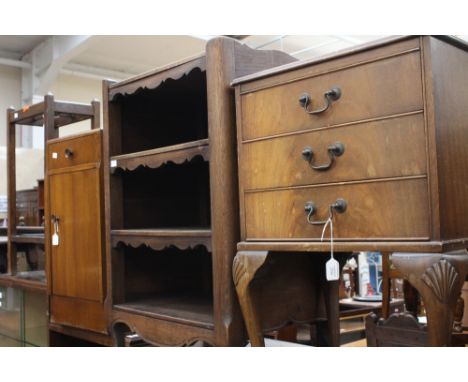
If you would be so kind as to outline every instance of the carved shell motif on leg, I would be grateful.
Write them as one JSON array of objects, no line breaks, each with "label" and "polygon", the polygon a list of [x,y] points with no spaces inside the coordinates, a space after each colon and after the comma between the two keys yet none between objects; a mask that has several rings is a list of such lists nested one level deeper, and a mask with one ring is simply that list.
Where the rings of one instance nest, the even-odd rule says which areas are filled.
[{"label": "carved shell motif on leg", "polygon": [[450,300],[450,295],[457,280],[459,275],[455,268],[449,262],[443,259],[438,262],[434,264],[430,267],[426,269],[425,273],[422,275],[422,279],[427,286],[432,290],[441,303],[446,303]]}]

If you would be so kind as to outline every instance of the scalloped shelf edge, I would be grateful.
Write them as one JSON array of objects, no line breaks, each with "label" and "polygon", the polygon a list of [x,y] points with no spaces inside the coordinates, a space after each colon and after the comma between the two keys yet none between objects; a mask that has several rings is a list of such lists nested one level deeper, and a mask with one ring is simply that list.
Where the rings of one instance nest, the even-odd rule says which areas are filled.
[{"label": "scalloped shelf edge", "polygon": [[147,81],[146,78],[139,79],[134,83],[130,83],[122,86],[122,91],[117,91],[118,87],[116,87],[116,91],[114,93],[111,88],[109,96],[109,101],[115,101],[116,97],[121,96],[123,97],[135,94],[141,91],[148,90],[153,90],[162,85],[168,80],[172,80],[176,81],[189,76],[194,70],[198,70],[202,72],[206,71],[205,65],[197,65],[189,68],[183,72],[167,77],[161,79],[150,85],[144,85],[138,86],[137,83]]},{"label": "scalloped shelf edge", "polygon": [[[206,152],[200,151],[189,155],[182,158],[172,158],[168,159],[154,160],[154,157],[145,161],[140,158],[130,159],[126,159],[120,160],[124,163],[119,164],[117,160],[117,165],[111,167],[111,171],[116,171],[114,170],[120,169],[124,171],[134,171],[139,168],[145,168],[156,169],[164,165],[169,163],[173,163],[177,165],[181,165],[185,163],[189,163],[194,160],[199,156],[203,158],[204,161],[209,161],[209,150],[206,150]],[[131,163],[136,161],[141,162],[134,165]]]},{"label": "scalloped shelf edge", "polygon": [[167,249],[171,247],[175,247],[181,250],[194,250],[199,246],[203,246],[209,252],[211,252],[211,240],[208,240],[208,242],[190,243],[185,243],[178,242],[174,240],[169,243],[163,243],[165,242],[157,243],[152,243],[148,241],[138,239],[132,240],[120,238],[112,239],[112,247],[117,248],[121,244],[136,249],[143,246],[150,248],[156,251],[161,251]]}]

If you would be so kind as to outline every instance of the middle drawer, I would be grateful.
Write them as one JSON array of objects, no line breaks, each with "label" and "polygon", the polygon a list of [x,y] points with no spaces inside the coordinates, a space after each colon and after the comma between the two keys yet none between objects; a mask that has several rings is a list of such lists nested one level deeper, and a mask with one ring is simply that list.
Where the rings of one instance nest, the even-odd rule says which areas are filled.
[{"label": "middle drawer", "polygon": [[[248,190],[356,180],[419,175],[426,174],[426,145],[423,113],[324,130],[315,130],[299,134],[244,143],[241,147],[241,173],[243,177],[244,189]],[[328,150],[330,146],[338,143],[343,144],[344,152],[339,156],[330,157]],[[331,164],[330,168],[321,171],[313,169],[311,165],[317,166]],[[308,148],[314,152],[311,156],[306,156]]]}]

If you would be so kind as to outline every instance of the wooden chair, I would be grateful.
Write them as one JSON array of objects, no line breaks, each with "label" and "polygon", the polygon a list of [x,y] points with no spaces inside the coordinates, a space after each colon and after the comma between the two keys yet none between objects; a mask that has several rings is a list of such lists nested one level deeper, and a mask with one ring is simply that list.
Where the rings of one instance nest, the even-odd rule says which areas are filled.
[{"label": "wooden chair", "polygon": [[[368,346],[427,346],[427,335],[426,326],[419,324],[416,317],[420,311],[421,305],[421,299],[417,291],[404,279],[404,295],[406,311],[405,313],[390,315],[390,291],[391,279],[399,278],[403,278],[403,275],[391,267],[390,259],[388,253],[382,253],[383,288],[382,305],[382,316],[379,320],[376,314],[370,313],[366,320],[366,335],[368,338]],[[464,333],[462,325],[464,310],[464,300],[460,295],[454,313],[454,331],[452,335],[452,346],[465,346],[468,342],[468,333]]]},{"label": "wooden chair", "polygon": [[416,346],[428,346],[429,343],[428,338],[427,327],[419,323],[415,317],[409,313],[406,312],[402,313],[393,313],[388,319],[380,318],[374,313],[370,313],[366,318],[366,327],[367,347],[373,347]]}]

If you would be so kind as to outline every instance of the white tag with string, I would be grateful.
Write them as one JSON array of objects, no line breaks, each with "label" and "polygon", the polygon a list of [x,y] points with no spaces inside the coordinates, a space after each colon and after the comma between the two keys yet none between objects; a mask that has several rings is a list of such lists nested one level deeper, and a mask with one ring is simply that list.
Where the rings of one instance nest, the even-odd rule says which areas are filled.
[{"label": "white tag with string", "polygon": [[54,246],[58,246],[59,244],[59,237],[57,233],[54,233],[52,236],[52,245]]},{"label": "white tag with string", "polygon": [[58,226],[58,222],[55,220],[53,224],[54,230],[54,232],[52,236],[52,245],[54,246],[58,246],[59,244],[59,239],[58,230],[59,230]]},{"label": "white tag with string", "polygon": [[330,237],[331,253],[331,257],[326,263],[326,279],[329,281],[334,281],[339,280],[339,262],[334,258],[333,243],[333,225],[332,216],[330,216],[326,222],[323,229],[322,234],[321,241],[323,241],[327,226],[330,226]]}]

